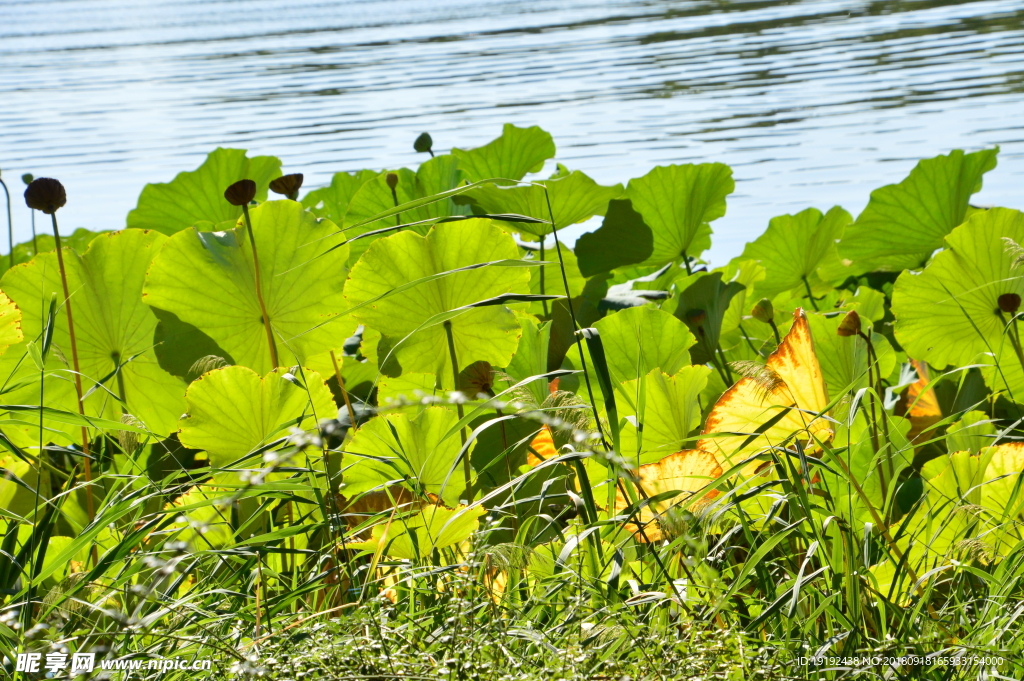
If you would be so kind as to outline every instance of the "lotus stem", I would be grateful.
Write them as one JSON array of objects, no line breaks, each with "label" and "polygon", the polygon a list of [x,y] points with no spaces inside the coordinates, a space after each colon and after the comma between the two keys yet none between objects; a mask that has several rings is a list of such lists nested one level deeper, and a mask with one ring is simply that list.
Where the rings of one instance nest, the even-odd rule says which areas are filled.
[{"label": "lotus stem", "polygon": [[348,393],[345,386],[335,352],[331,349],[330,354],[337,382],[343,398],[345,405],[350,417],[350,427],[354,430],[358,429],[357,418]]},{"label": "lotus stem", "polygon": [[5,182],[0,177],[0,185],[3,189],[6,197],[6,204],[8,228],[9,240],[9,269],[13,267],[15,263],[14,260],[15,256],[14,252],[13,233],[13,227],[10,194]]},{"label": "lotus stem", "polygon": [[[459,369],[454,342],[451,321],[447,319],[443,324],[446,335],[453,377],[453,390],[457,390],[459,381]],[[463,457],[463,465],[465,480],[467,500],[472,500],[472,469],[467,451]],[[456,409],[460,423],[465,416],[463,406],[460,401],[456,401]],[[467,440],[464,427],[459,428],[461,444],[464,450]]]},{"label": "lotus stem", "polygon": [[682,257],[684,266],[687,272],[687,275],[691,275],[692,271],[689,262],[689,257],[687,254],[686,249],[684,249],[680,252]]},{"label": "lotus stem", "polygon": [[[61,240],[55,212],[52,212],[51,217],[59,269],[65,301],[65,308],[68,324],[78,411],[81,416],[85,417],[84,397],[71,300],[63,257]],[[88,429],[83,425],[81,429],[85,480],[86,482],[86,497],[87,511],[90,521],[94,518],[95,512],[91,486],[92,476]]]},{"label": "lotus stem", "polygon": [[815,311],[819,310],[816,300],[813,295],[809,282],[806,276],[802,276],[802,280],[804,284],[807,295],[807,297]]},{"label": "lotus stem", "polygon": [[256,294],[261,311],[262,319],[267,338],[272,366],[272,370],[279,367],[278,355],[271,325],[271,321],[262,293],[261,273],[256,242],[254,236],[247,204],[242,204],[244,218],[253,256]]}]

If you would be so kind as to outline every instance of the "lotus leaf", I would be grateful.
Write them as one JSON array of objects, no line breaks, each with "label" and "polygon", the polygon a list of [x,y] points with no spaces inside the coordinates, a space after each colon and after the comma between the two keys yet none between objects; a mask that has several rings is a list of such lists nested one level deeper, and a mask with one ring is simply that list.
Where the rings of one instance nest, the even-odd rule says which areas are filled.
[{"label": "lotus leaf", "polygon": [[212,466],[222,468],[233,466],[251,452],[287,435],[289,426],[303,427],[308,430],[321,420],[335,417],[339,414],[330,392],[320,375],[314,372],[304,372],[304,376],[296,376],[279,369],[262,376],[244,366],[228,366],[208,372],[192,383],[185,394],[187,409],[179,422],[179,440],[187,447],[206,451]]},{"label": "lotus leaf", "polygon": [[898,184],[886,186],[872,192],[868,206],[846,230],[839,248],[839,257],[853,261],[854,274],[873,270],[898,271],[905,268],[919,268],[936,249],[943,247],[943,238],[964,221],[970,196],[981,189],[982,175],[996,166],[997,148],[966,154],[958,149],[948,154],[920,161],[905,180]]},{"label": "lotus leaf", "polygon": [[256,201],[266,200],[270,181],[281,175],[281,161],[275,157],[266,156],[247,157],[244,150],[219,148],[212,152],[197,170],[179,173],[171,183],[147,184],[140,196],[137,207],[128,214],[127,227],[149,229],[170,235],[185,229],[201,221],[216,223],[238,220],[242,213],[241,207],[232,205],[224,199],[224,192],[227,187],[241,179],[252,179],[257,186]]},{"label": "lotus leaf", "polygon": [[383,555],[393,558],[416,559],[428,556],[434,551],[463,543],[478,529],[480,517],[486,513],[485,508],[478,506],[470,507],[462,506],[452,509],[436,506],[430,506],[410,517],[392,519],[374,526],[371,539],[361,542],[351,542],[346,545],[350,548],[372,551],[380,550]]},{"label": "lotus leaf", "polygon": [[[260,256],[263,292],[281,362],[291,364],[333,348],[354,330],[355,322],[332,323],[346,308],[342,294],[346,273],[344,266],[348,251],[334,225],[326,220],[318,220],[295,201],[269,201],[251,211],[252,227]],[[251,248],[242,226],[228,232],[199,233],[190,228],[171,237],[155,259],[147,277],[143,298],[147,304],[174,314],[182,321],[195,326],[217,342],[237,363],[260,372],[272,370],[267,338],[255,289]]]},{"label": "lotus leaf", "polygon": [[696,341],[684,324],[669,313],[651,306],[642,306],[618,311],[598,321],[594,326],[599,330],[604,347],[613,384],[638,379],[656,368],[669,375],[674,375],[690,363],[688,350]]},{"label": "lotus leaf", "polygon": [[1024,213],[1006,209],[993,209],[976,214],[946,237],[947,248],[936,255],[922,273],[905,272],[897,279],[892,296],[892,309],[896,318],[895,337],[910,356],[938,367],[969,364],[979,353],[996,352],[1009,343],[1004,330],[1006,321],[999,316],[998,297],[1006,293],[1024,294],[1024,270],[1015,268],[1013,254],[1007,251],[1003,237],[1024,243]]},{"label": "lotus leaf", "polygon": [[506,124],[500,137],[485,145],[471,150],[452,149],[452,155],[458,159],[460,169],[464,172],[467,180],[473,182],[487,179],[520,180],[527,174],[541,171],[545,161],[555,156],[555,145],[550,134],[538,127],[520,128],[510,124]]},{"label": "lotus leaf", "polygon": [[[452,373],[445,330],[441,323],[423,326],[435,316],[508,293],[526,291],[529,285],[529,271],[519,268],[483,267],[433,278],[385,298],[377,298],[400,286],[474,264],[518,259],[519,252],[512,237],[484,218],[434,226],[425,238],[409,231],[376,240],[353,268],[344,294],[351,306],[364,305],[353,312],[353,317],[391,339],[394,357],[405,371],[433,373],[449,386]],[[514,314],[504,306],[494,305],[469,309],[449,319],[460,370],[476,361],[485,361],[496,367],[506,367],[516,349],[521,330]]]},{"label": "lotus leaf", "polygon": [[[72,299],[79,360],[84,390],[93,394],[86,399],[87,413],[116,421],[121,418],[122,408],[114,396],[125,399],[128,412],[145,423],[150,431],[164,436],[173,431],[184,406],[185,383],[160,368],[154,348],[154,336],[158,320],[140,298],[148,266],[168,238],[158,232],[132,229],[98,235],[81,257],[66,247],[64,258]],[[37,255],[32,261],[7,271],[0,285],[22,311],[22,329],[28,339],[36,339],[43,333],[49,300],[56,294],[58,304],[64,299],[56,252]],[[47,404],[77,413],[75,392],[67,366],[52,354],[47,363],[53,373],[45,385]],[[71,350],[66,316],[61,309],[54,318],[53,344],[70,364]],[[32,404],[38,400],[39,385],[28,384],[7,398],[15,403]],[[38,375],[31,362],[21,362],[16,375],[23,381]],[[5,355],[6,362],[14,362],[23,355],[20,350]],[[73,434],[76,430],[72,425],[53,426]],[[30,442],[36,439],[39,432],[29,432]]]},{"label": "lotus leaf", "polygon": [[812,207],[794,215],[784,215],[771,219],[767,231],[745,247],[742,258],[757,260],[767,269],[765,279],[757,283],[757,292],[762,296],[771,298],[780,293],[804,286],[806,281],[809,287],[820,286],[823,282],[818,270],[825,264],[838,259],[836,243],[842,235],[844,229],[853,219],[848,213],[837,205],[824,214]]},{"label": "lotus leaf", "polygon": [[346,448],[342,464],[343,469],[344,495],[351,496],[383,488],[393,481],[405,481],[423,494],[432,494],[451,506],[458,504],[465,489],[465,480],[459,455],[461,445],[457,429],[458,417],[454,411],[443,407],[428,407],[417,415],[389,413],[375,417],[361,427]]}]

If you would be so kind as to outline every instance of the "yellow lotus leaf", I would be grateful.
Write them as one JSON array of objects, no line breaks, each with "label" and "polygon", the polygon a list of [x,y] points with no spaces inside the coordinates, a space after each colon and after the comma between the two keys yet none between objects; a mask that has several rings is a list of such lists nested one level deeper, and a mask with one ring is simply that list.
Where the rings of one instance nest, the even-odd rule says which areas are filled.
[{"label": "yellow lotus leaf", "polygon": [[[763,366],[746,366],[747,374],[720,397],[708,417],[697,448],[715,454],[726,469],[749,457],[759,454],[794,438],[807,442],[829,440],[833,435],[832,427],[824,412],[829,401],[828,392],[814,348],[814,344],[806,315],[800,307],[794,311],[794,324],[775,352],[771,354]],[[744,473],[753,472],[759,465],[754,461]]]},{"label": "yellow lotus leaf", "polygon": [[933,425],[942,419],[942,413],[935,392],[930,386],[930,376],[927,364],[914,360],[910,360],[920,378],[907,388],[906,397],[906,403],[907,407],[906,416],[911,423],[911,428],[908,434],[908,439],[915,443],[924,442],[929,438],[929,432]]},{"label": "yellow lotus leaf", "polygon": [[22,341],[23,335],[21,328],[21,312],[13,301],[4,293],[0,290],[0,354],[6,351],[9,347]]},{"label": "yellow lotus leaf", "polygon": [[531,468],[539,465],[544,461],[558,456],[558,452],[553,439],[553,433],[547,425],[544,425],[530,443],[527,454],[527,463]]},{"label": "yellow lotus leaf", "polygon": [[[715,456],[708,452],[697,450],[683,450],[667,456],[659,461],[640,466],[636,471],[638,482],[632,483],[639,486],[646,499],[675,492],[673,497],[645,505],[628,524],[635,529],[638,539],[642,541],[658,541],[664,537],[664,516],[670,508],[697,495],[712,482],[722,476],[723,470]],[[621,484],[616,491],[616,512],[621,513],[631,506],[629,498],[624,495],[624,489]],[[717,489],[702,494],[691,508],[705,506],[718,496]]]}]

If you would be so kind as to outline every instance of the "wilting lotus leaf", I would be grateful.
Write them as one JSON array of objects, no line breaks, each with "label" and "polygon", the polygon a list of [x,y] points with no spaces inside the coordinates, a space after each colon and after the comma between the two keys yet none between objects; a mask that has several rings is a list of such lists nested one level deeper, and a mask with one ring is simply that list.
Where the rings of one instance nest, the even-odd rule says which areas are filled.
[{"label": "wilting lotus leaf", "polygon": [[[331,222],[317,219],[296,202],[284,200],[267,202],[249,212],[259,253],[264,298],[274,333],[280,364],[290,365],[330,349],[353,332],[355,324],[342,321],[324,325],[347,309],[342,294],[346,273],[347,246],[336,247],[344,240]],[[255,289],[251,248],[243,226],[227,232],[202,232],[187,230],[172,236],[150,267],[143,296],[148,305],[174,313],[179,319],[198,328],[218,343],[238,363],[263,373],[272,369],[266,334]]]},{"label": "wilting lotus leaf", "polygon": [[[207,451],[212,467],[228,467],[255,449],[287,435],[289,426],[297,426],[307,430],[315,427],[319,420],[337,417],[338,411],[330,392],[320,375],[314,372],[306,372],[301,376],[290,374],[279,368],[262,377],[244,366],[230,366],[208,372],[192,383],[186,394],[187,410],[179,422],[180,441],[187,447]],[[254,465],[263,466],[261,460]]]},{"label": "wilting lotus leaf", "polygon": [[735,189],[730,167],[720,163],[705,163],[663,166],[656,167],[643,177],[630,180],[626,192],[633,206],[653,232],[653,250],[645,264],[659,265],[681,259],[685,255],[694,259],[710,246],[711,222],[726,214],[726,197]]},{"label": "wilting lotus leaf", "polygon": [[980,353],[994,353],[1001,358],[1003,345],[1009,351],[1009,340],[1003,331],[1008,317],[1000,318],[998,299],[1001,294],[1024,294],[1024,269],[1014,268],[1014,255],[1006,249],[1005,237],[1024,244],[1024,212],[995,208],[976,214],[946,237],[947,248],[938,254],[922,273],[904,272],[896,281],[892,298],[896,338],[910,356],[938,367],[969,364]]},{"label": "wilting lotus leaf", "polygon": [[397,517],[374,526],[371,539],[363,542],[347,543],[349,548],[373,551],[381,550],[382,555],[402,559],[419,559],[430,555],[434,550],[460,544],[468,539],[478,528],[480,519],[487,511],[481,506],[470,507],[462,506],[452,509],[436,506],[430,506],[410,517]]},{"label": "wilting lotus leaf", "polygon": [[874,270],[898,271],[902,269],[920,267],[933,251],[943,246],[943,238],[964,221],[970,196],[981,189],[982,175],[996,166],[997,148],[966,154],[960,150],[919,162],[907,178],[898,184],[886,186],[872,192],[868,206],[846,230],[839,248],[839,257],[853,261],[853,274]]},{"label": "wilting lotus leaf", "polygon": [[[776,351],[771,354],[763,368],[751,367],[749,373],[723,394],[709,414],[703,431],[703,435],[724,434],[701,439],[697,448],[717,454],[725,469],[746,458],[796,438],[814,446],[814,439],[827,440],[832,436],[832,426],[824,414],[829,398],[806,314],[799,308],[794,314],[793,325]],[[755,461],[747,467],[752,471],[759,463]],[[767,425],[772,419],[778,419],[773,425]],[[750,437],[761,429],[760,435]]]},{"label": "wilting lotus leaf", "polygon": [[690,363],[689,350],[696,340],[684,324],[668,312],[649,306],[641,306],[618,311],[596,322],[595,327],[599,330],[613,384],[640,378],[656,368],[669,375],[675,374]]},{"label": "wilting lotus leaf", "polygon": [[[364,183],[351,199],[344,221],[346,238],[350,239],[359,234],[400,224],[467,213],[467,207],[455,205],[451,197],[406,211],[394,216],[355,227],[354,226],[396,206],[395,199],[387,182],[388,173],[383,173]],[[463,182],[464,176],[455,158],[449,154],[434,158],[422,164],[416,172],[403,168],[392,173],[399,179],[394,191],[399,204],[405,203],[443,192],[456,187]],[[353,242],[353,259],[369,245],[368,238]],[[428,224],[415,228],[422,235],[430,228]]]},{"label": "wilting lotus leaf", "polygon": [[[132,229],[98,235],[82,257],[65,248],[64,258],[72,300],[78,353],[84,391],[96,390],[86,400],[88,414],[119,421],[123,409],[112,396],[125,397],[128,412],[142,420],[150,431],[163,435],[172,432],[183,409],[184,382],[160,368],[154,348],[154,334],[158,321],[141,297],[147,267],[168,238],[157,232]],[[41,336],[52,295],[57,294],[58,306],[64,298],[56,252],[40,254],[33,261],[8,270],[0,285],[22,311],[22,330],[29,341]],[[72,356],[66,315],[60,307],[56,310],[53,344],[62,353],[66,366],[52,352],[46,364],[52,375],[46,382],[46,405],[77,413],[73,379],[69,371]],[[7,397],[14,404],[38,403],[39,385],[32,382]],[[33,362],[24,361],[16,372],[20,381],[39,377]],[[18,346],[4,356],[6,363],[20,359],[23,346]],[[77,432],[75,426],[46,424],[69,433]],[[114,371],[121,365],[119,377]]]},{"label": "wilting lotus leaf", "polygon": [[551,135],[538,127],[520,128],[510,124],[505,124],[502,135],[484,146],[469,150],[452,149],[452,155],[458,159],[460,169],[465,173],[466,179],[472,182],[489,179],[521,180],[526,174],[540,171],[546,160],[554,157],[556,150]]},{"label": "wilting lotus leaf", "polygon": [[352,199],[362,186],[380,174],[371,170],[362,170],[354,173],[340,172],[333,176],[330,185],[310,191],[302,199],[302,205],[318,216],[326,218],[338,225],[342,225]]},{"label": "wilting lotus leaf", "polygon": [[[580,171],[574,171],[566,175],[546,180],[541,180],[532,185],[511,186],[485,185],[473,190],[467,194],[485,213],[494,214],[509,213],[550,220],[547,201],[550,200],[555,226],[560,229],[586,220],[596,215],[604,215],[610,200],[620,197],[623,190],[621,185],[606,187],[600,185]],[[519,231],[538,236],[548,235],[553,231],[550,224],[518,223],[515,228]]]},{"label": "wilting lotus leaf", "polygon": [[699,395],[705,387],[710,368],[703,366],[688,366],[671,375],[655,368],[642,380],[625,381],[616,393],[625,399],[619,404],[619,415],[626,420],[620,432],[620,454],[636,466],[654,461],[674,452],[695,447],[690,434],[700,425],[701,409]]},{"label": "wilting lotus leaf", "polygon": [[836,241],[842,236],[844,228],[852,221],[852,216],[837,205],[824,214],[812,207],[794,215],[783,215],[771,219],[767,231],[745,247],[742,258],[757,260],[766,268],[766,277],[757,284],[758,295],[770,298],[778,294],[804,285],[805,280],[811,287],[823,284],[818,268],[829,261],[837,261]]},{"label": "wilting lotus leaf", "polygon": [[[714,455],[698,450],[683,450],[671,454],[659,460],[640,466],[635,473],[638,479],[638,485],[647,499],[661,495],[675,495],[644,506],[628,525],[635,530],[637,539],[648,542],[660,541],[667,534],[664,526],[671,523],[665,512],[675,505],[691,500],[696,493],[700,495],[688,507],[696,508],[710,503],[719,493],[715,490],[699,494],[706,487],[720,477],[723,471]],[[620,515],[631,506],[630,500],[618,488],[615,501],[616,510]]]},{"label": "wilting lotus leaf", "polygon": [[[507,293],[528,291],[530,274],[526,268],[489,266],[456,273],[429,280],[355,310],[352,316],[392,340],[393,356],[405,371],[434,373],[446,381],[452,374],[446,332],[441,322],[420,329],[423,324],[436,315]],[[412,232],[404,232],[375,241],[353,268],[344,293],[350,306],[361,305],[398,287],[423,278],[479,263],[519,259],[519,251],[512,237],[484,218],[436,225],[424,238]],[[496,367],[505,367],[515,351],[521,330],[514,314],[506,307],[494,305],[469,309],[450,320],[459,370],[477,361],[485,361]]]},{"label": "wilting lotus leaf", "polygon": [[278,158],[269,156],[247,157],[244,150],[219,148],[212,152],[197,170],[179,173],[171,183],[148,184],[144,187],[137,206],[127,216],[127,227],[151,229],[170,235],[185,229],[200,221],[219,222],[237,219],[242,215],[242,209],[227,202],[224,197],[225,188],[242,179],[254,180],[257,188],[256,201],[266,200],[270,181],[281,175],[281,163]]},{"label": "wilting lotus leaf", "polygon": [[458,456],[461,446],[457,428],[458,418],[454,410],[441,407],[429,407],[417,415],[391,413],[374,417],[360,428],[346,447],[342,464],[344,488],[342,493],[347,497],[381,488],[391,481],[405,481],[408,486],[436,496],[452,507],[458,503],[465,488],[463,465]]},{"label": "wilting lotus leaf", "polygon": [[21,342],[24,338],[21,327],[22,315],[16,304],[4,293],[0,290],[0,354],[4,353],[11,346]]}]

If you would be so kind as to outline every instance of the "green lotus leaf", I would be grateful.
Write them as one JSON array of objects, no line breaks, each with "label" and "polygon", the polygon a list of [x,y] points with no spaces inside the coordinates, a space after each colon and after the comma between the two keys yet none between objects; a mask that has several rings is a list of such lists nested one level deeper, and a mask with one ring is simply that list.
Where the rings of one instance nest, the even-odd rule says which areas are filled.
[{"label": "green lotus leaf", "polygon": [[766,277],[757,284],[757,292],[762,296],[770,298],[778,294],[804,285],[811,286],[823,283],[818,268],[827,261],[837,259],[836,242],[842,236],[844,228],[852,221],[852,216],[837,205],[824,214],[812,207],[794,215],[784,215],[770,219],[768,230],[754,241],[746,245],[741,258],[757,260],[766,268]]},{"label": "green lotus leaf", "polygon": [[364,169],[354,173],[340,172],[333,175],[330,185],[310,191],[302,199],[302,205],[318,216],[326,218],[338,225],[342,225],[352,199],[362,186],[380,175],[376,172]]},{"label": "green lotus leaf", "polygon": [[684,322],[697,341],[690,352],[693,363],[702,364],[711,361],[719,341],[724,318],[733,297],[745,288],[741,283],[734,281],[723,283],[723,272],[697,273],[685,281],[685,288],[681,287],[676,297],[676,306],[673,314]]},{"label": "green lotus leaf", "polygon": [[996,439],[996,429],[994,423],[983,411],[971,411],[964,414],[962,418],[949,426],[946,432],[945,444],[948,452],[966,451],[977,456],[983,448],[991,445]]},{"label": "green lotus leaf", "polygon": [[554,158],[556,151],[552,136],[538,127],[521,128],[505,123],[502,135],[484,146],[469,150],[453,148],[451,152],[458,160],[459,164],[469,183],[487,179],[520,180],[528,173],[539,172],[547,159]]},{"label": "green lotus leaf", "polygon": [[981,189],[982,175],[996,166],[997,148],[966,154],[961,150],[954,150],[950,154],[920,161],[905,180],[898,184],[886,186],[872,192],[868,206],[846,230],[839,247],[839,257],[853,261],[853,274],[875,270],[898,271],[903,268],[919,268],[935,250],[943,246],[943,238],[964,221],[970,196]]},{"label": "green lotus leaf", "polygon": [[685,366],[672,375],[658,369],[653,369],[641,379],[622,382],[617,393],[628,397],[619,408],[619,415],[624,421],[620,434],[620,454],[636,466],[659,460],[669,454],[696,447],[691,435],[701,422],[701,406],[698,397],[705,388],[711,369],[704,366]]},{"label": "green lotus leaf", "polygon": [[[819,361],[830,398],[836,398],[842,390],[855,391],[868,385],[868,351],[866,341],[858,336],[839,336],[837,330],[845,315],[827,317],[821,314],[807,314],[814,342],[814,349]],[[878,361],[878,367],[882,376],[887,377],[891,374],[896,364],[895,352],[886,337],[870,331],[872,342]]]},{"label": "green lotus leaf", "polygon": [[1024,270],[1014,268],[1014,257],[1006,248],[1005,237],[1019,243],[1024,242],[1024,213],[1007,209],[995,208],[976,215],[946,237],[947,248],[936,255],[923,273],[905,272],[896,280],[892,300],[896,338],[910,356],[938,367],[969,364],[978,353],[997,352],[1004,344],[1009,345],[1004,332],[1005,322],[1000,315],[997,301],[1000,295],[1008,293],[1024,294]]},{"label": "green lotus leaf", "polygon": [[227,187],[241,179],[252,179],[257,185],[256,200],[266,200],[270,181],[281,175],[281,163],[278,158],[269,156],[247,157],[244,150],[219,148],[212,152],[197,170],[179,173],[170,183],[149,184],[144,187],[136,208],[129,212],[126,225],[131,228],[151,229],[170,235],[185,229],[200,221],[218,223],[229,220],[236,221],[242,214],[242,209],[227,202],[223,194]]},{"label": "green lotus leaf", "polygon": [[[15,264],[27,263],[37,254],[56,250],[55,240],[51,233],[44,232],[36,235],[35,241],[31,240],[15,245],[14,250],[15,255],[14,260]],[[98,233],[82,228],[78,228],[69,235],[61,235],[62,247],[69,247],[80,254],[84,253],[89,244]],[[0,255],[0,269],[6,271],[10,266],[10,258],[9,254]],[[48,223],[41,223],[48,227]]]},{"label": "green lotus leaf", "polygon": [[[295,201],[269,201],[250,211],[254,236],[258,246],[264,298],[274,334],[280,363],[289,365],[335,347],[355,327],[342,322],[327,324],[347,308],[342,295],[346,272],[347,247],[333,222],[317,219]],[[197,232],[191,228],[172,236],[161,250],[150,268],[143,296],[146,304],[169,312],[207,334],[238,363],[263,373],[272,369],[267,339],[255,290],[252,254],[244,226],[227,232]]]},{"label": "green lotus leaf", "polygon": [[[157,232],[132,229],[98,235],[81,257],[66,247],[64,258],[72,300],[77,346],[84,391],[94,390],[86,400],[87,413],[114,421],[120,420],[122,408],[112,396],[124,396],[128,412],[142,420],[150,431],[163,435],[172,432],[184,406],[184,382],[161,369],[154,348],[154,336],[158,320],[140,298],[148,266],[168,238]],[[29,341],[42,335],[50,298],[56,293],[58,303],[64,299],[56,252],[37,255],[32,262],[19,265],[6,273],[0,285],[22,311],[22,330]],[[71,349],[65,311],[56,310],[53,343],[68,365],[53,353],[46,362],[52,373],[45,386],[46,405],[77,413],[76,398],[70,373]],[[11,404],[38,404],[38,383],[27,385],[7,397]],[[18,380],[38,379],[38,371],[32,362],[22,362],[15,372]],[[3,357],[9,363],[20,358],[26,346],[20,346]],[[65,424],[55,428],[74,434],[77,428]],[[37,432],[29,434],[34,442]],[[118,377],[114,372],[122,364]]]},{"label": "green lotus leaf", "polygon": [[653,233],[653,250],[645,263],[657,265],[680,260],[684,255],[694,259],[710,246],[711,222],[726,214],[726,198],[735,188],[731,167],[720,163],[705,163],[662,166],[656,167],[643,177],[630,180],[626,192],[635,210],[639,212]]},{"label": "green lotus leaf", "polygon": [[487,512],[482,506],[469,507],[461,506],[453,510],[438,506],[431,506],[408,518],[396,518],[391,521],[375,525],[368,541],[347,543],[349,548],[373,551],[381,550],[382,555],[394,558],[414,560],[430,556],[435,549],[440,549],[463,543],[478,529],[480,517]]},{"label": "green lotus leaf", "polygon": [[580,271],[587,278],[626,266],[647,262],[654,251],[654,237],[651,227],[647,225],[642,216],[637,212],[629,199],[613,199],[609,203],[602,225],[598,230],[581,235],[576,244],[575,251],[578,258]]},{"label": "green lotus leaf", "polygon": [[645,376],[655,368],[671,376],[690,364],[689,349],[696,341],[685,324],[667,312],[649,305],[619,310],[596,322],[595,326],[600,333],[613,385]]},{"label": "green lotus leaf", "polygon": [[[524,268],[482,267],[429,280],[353,311],[356,319],[390,339],[394,349],[392,355],[405,371],[433,373],[450,386],[452,372],[445,328],[439,323],[419,328],[434,316],[505,294],[528,291],[530,273]],[[423,278],[480,263],[519,259],[519,250],[511,236],[485,219],[470,219],[464,221],[435,225],[424,238],[413,232],[403,232],[375,241],[353,268],[345,289],[345,296],[352,307],[368,302],[400,286]],[[521,329],[513,313],[504,306],[494,305],[469,309],[450,319],[459,370],[477,361],[485,361],[496,367],[506,367],[516,349]]]},{"label": "green lotus leaf", "polygon": [[[345,217],[346,235],[350,238],[359,233],[434,218],[464,214],[465,210],[454,204],[451,197],[404,212],[394,216],[363,225],[353,230],[348,227],[369,220],[378,214],[392,209],[397,205],[387,182],[387,174],[395,174],[399,178],[395,190],[399,205],[434,195],[454,188],[461,184],[464,176],[458,166],[457,160],[451,154],[436,157],[422,164],[416,172],[403,167],[391,173],[382,173],[362,184],[352,197]],[[428,227],[424,226],[418,229],[422,234]]]},{"label": "green lotus leaf", "polygon": [[437,377],[433,374],[404,371],[399,377],[382,377],[378,383],[377,402],[383,407],[387,407],[403,401],[416,403],[426,396],[440,396],[445,392],[437,387]]},{"label": "green lotus leaf", "polygon": [[[529,378],[548,372],[548,350],[551,322],[541,323],[529,316],[522,316],[517,319],[523,331],[517,348],[505,371],[510,380],[509,387]],[[534,406],[540,406],[549,395],[549,385],[547,380],[535,380],[523,386],[522,391],[529,395]],[[510,394],[509,400],[517,396]]]},{"label": "green lotus leaf", "polygon": [[[559,229],[585,221],[596,215],[604,215],[611,200],[619,197],[623,190],[621,185],[606,187],[600,185],[580,171],[573,171],[565,175],[527,185],[514,186],[484,185],[466,193],[485,214],[518,214],[549,221],[553,213],[555,226]],[[553,230],[550,224],[516,223],[517,231],[540,237],[551,234]],[[551,214],[547,203],[550,198]]]},{"label": "green lotus leaf", "polygon": [[307,430],[316,426],[319,420],[337,417],[338,411],[330,392],[320,375],[314,372],[304,372],[301,377],[278,369],[262,376],[244,366],[228,366],[208,372],[189,385],[185,398],[188,407],[179,422],[179,440],[187,447],[207,451],[212,467],[229,467],[254,450],[288,434],[288,428],[296,425]]},{"label": "green lotus leaf", "polygon": [[176,520],[167,527],[168,534],[172,534],[174,540],[188,543],[193,551],[200,551],[229,547],[234,541],[234,532],[231,525],[232,511],[230,494],[211,485],[193,486],[166,508],[175,511],[180,508],[185,508],[182,520]]},{"label": "green lotus leaf", "polygon": [[390,413],[375,417],[360,427],[346,447],[342,463],[344,488],[342,493],[347,497],[382,488],[392,481],[405,479],[412,488],[435,495],[451,506],[456,505],[465,489],[463,463],[458,458],[461,446],[457,427],[458,417],[454,410],[442,407],[428,407],[418,414]]}]

